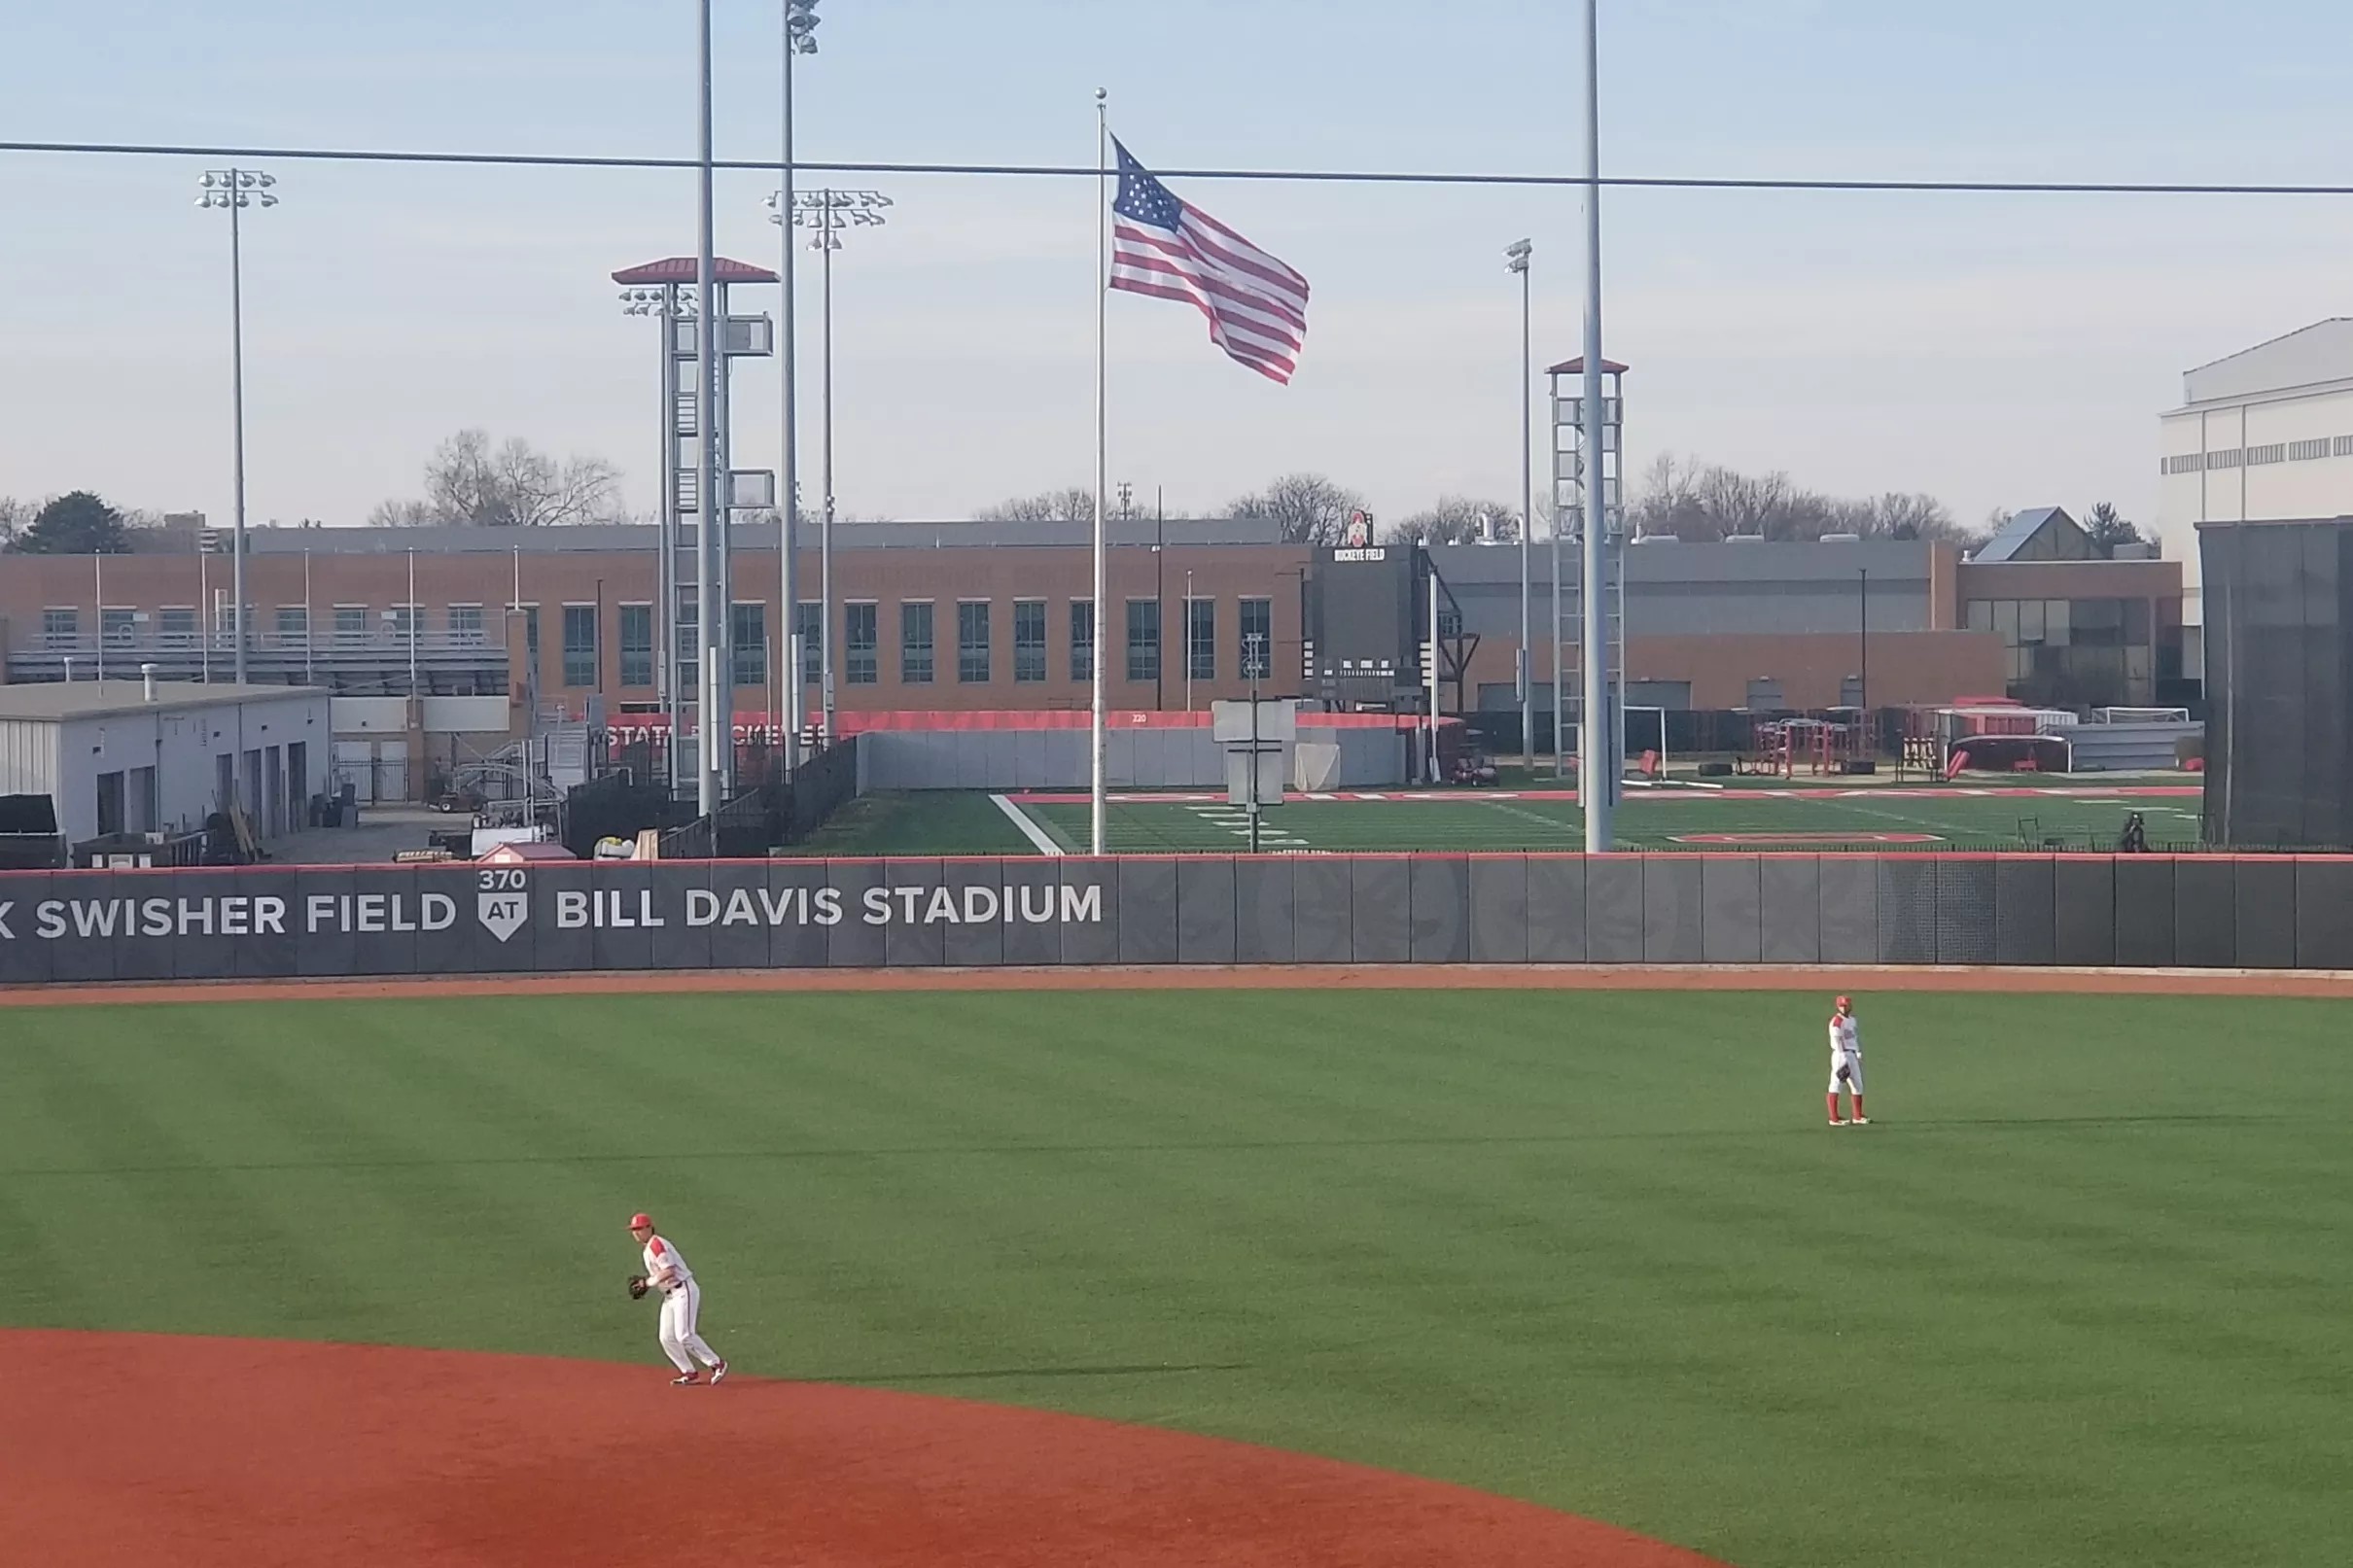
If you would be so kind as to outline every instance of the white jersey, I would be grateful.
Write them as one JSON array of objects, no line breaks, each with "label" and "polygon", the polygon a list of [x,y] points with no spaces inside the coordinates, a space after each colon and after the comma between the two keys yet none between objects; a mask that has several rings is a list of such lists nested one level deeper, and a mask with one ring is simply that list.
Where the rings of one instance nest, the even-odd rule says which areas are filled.
[{"label": "white jersey", "polygon": [[666,1267],[674,1277],[669,1288],[681,1288],[693,1281],[694,1275],[676,1247],[657,1235],[650,1238],[643,1251],[646,1275],[651,1280]]},{"label": "white jersey", "polygon": [[1858,1023],[1852,1014],[1834,1014],[1828,1024],[1829,1046],[1834,1056],[1859,1057],[1860,1051]]}]

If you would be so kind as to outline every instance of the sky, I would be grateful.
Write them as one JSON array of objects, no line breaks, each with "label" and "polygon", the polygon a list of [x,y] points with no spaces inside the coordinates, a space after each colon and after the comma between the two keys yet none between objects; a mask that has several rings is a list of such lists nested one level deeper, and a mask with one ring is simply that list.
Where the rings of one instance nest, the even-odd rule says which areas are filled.
[{"label": "sky", "polygon": [[[1610,191],[1603,195],[1606,353],[1625,362],[1630,469],[1665,452],[1764,470],[1835,494],[1929,491],[1970,524],[1995,509],[2111,501],[2146,523],[2156,514],[2159,413],[2178,402],[2183,369],[2352,308],[2353,198]],[[2318,0],[1982,0],[1966,9],[1851,0],[1602,0],[1602,157],[1605,175],[2349,183],[2336,66],[2353,49],[2353,8]],[[655,505],[659,390],[654,326],[621,314],[612,270],[694,249],[693,173],[275,160],[282,206],[249,216],[244,241],[250,517],[356,525],[380,500],[416,494],[432,447],[466,426],[618,464],[634,509]],[[821,51],[797,72],[798,159],[1092,164],[1097,87],[1126,145],[1152,166],[1575,174],[1582,166],[1581,8],[1569,0],[821,0]],[[1362,491],[1392,521],[1443,495],[1519,496],[1520,296],[1501,251],[1530,237],[1536,366],[1580,351],[1583,197],[1575,190],[1171,180],[1176,192],[1303,271],[1314,289],[1300,374],[1282,389],[1222,359],[1188,307],[1116,295],[1109,307],[1109,476],[1175,514],[1207,514],[1282,471],[1316,470]],[[416,0],[373,8],[271,0],[92,0],[12,15],[0,59],[0,141],[679,157],[695,153],[696,7],[687,0]],[[1011,494],[1092,482],[1097,195],[1092,179],[803,174],[890,194],[889,225],[853,234],[835,260],[835,492],[848,514],[948,519]],[[231,515],[228,249],[225,215],[193,205],[205,157],[0,153],[0,497],[94,489],[122,506]],[[779,0],[716,0],[719,155],[777,159]],[[774,266],[780,239],[760,204],[773,172],[719,176],[720,252]],[[774,467],[781,444],[777,364],[750,362],[736,372],[737,467]],[[802,264],[800,453],[812,499],[823,447],[817,258]],[[739,294],[738,309],[775,311],[774,288]]]}]

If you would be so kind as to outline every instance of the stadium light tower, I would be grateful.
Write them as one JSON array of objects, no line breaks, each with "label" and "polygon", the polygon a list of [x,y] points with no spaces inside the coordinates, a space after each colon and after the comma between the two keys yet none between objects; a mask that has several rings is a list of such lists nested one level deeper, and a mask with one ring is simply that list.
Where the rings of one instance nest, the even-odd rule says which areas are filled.
[{"label": "stadium light tower", "polygon": [[1522,441],[1523,509],[1520,530],[1520,645],[1518,678],[1523,732],[1523,766],[1532,780],[1535,763],[1533,737],[1531,567],[1532,498],[1532,366],[1530,269],[1532,242],[1525,237],[1506,248],[1507,270],[1520,278],[1523,307],[1520,426]]},{"label": "stadium light tower", "polygon": [[229,217],[231,262],[232,366],[232,426],[234,512],[232,540],[233,649],[233,679],[241,685],[247,681],[247,644],[245,567],[247,548],[247,524],[242,354],[241,213],[250,206],[272,207],[279,202],[272,190],[277,181],[267,172],[231,168],[202,173],[196,206],[227,211]]},{"label": "stadium light tower", "polygon": [[691,299],[675,284],[624,287],[619,296],[625,315],[656,318],[660,323],[662,448],[659,464],[659,554],[655,633],[660,653],[656,660],[656,691],[669,724],[669,786],[675,794],[682,781],[685,701],[681,690],[677,625],[680,602],[678,560],[680,519],[676,447],[680,398],[676,321],[694,319]]},{"label": "stadium light tower", "polygon": [[822,254],[823,384],[823,420],[825,429],[822,467],[820,674],[823,740],[829,746],[835,737],[835,677],[833,651],[832,535],[836,512],[833,462],[834,457],[832,257],[841,247],[841,232],[855,226],[881,226],[886,221],[885,210],[894,205],[892,198],[877,192],[825,189],[794,193],[788,203],[782,192],[767,199],[771,223],[811,230],[810,247]]},{"label": "stadium light tower", "polygon": [[[769,204],[780,228],[782,297],[781,315],[782,439],[780,493],[779,713],[785,736],[784,753],[789,771],[796,765],[798,738],[804,723],[802,667],[793,644],[799,621],[796,555],[799,498],[796,436],[796,367],[795,236],[790,224],[783,219],[794,209],[796,180],[793,93],[795,55],[817,53],[818,0],[785,0],[782,69],[782,188]],[[821,641],[830,644],[829,610],[820,629]]]}]

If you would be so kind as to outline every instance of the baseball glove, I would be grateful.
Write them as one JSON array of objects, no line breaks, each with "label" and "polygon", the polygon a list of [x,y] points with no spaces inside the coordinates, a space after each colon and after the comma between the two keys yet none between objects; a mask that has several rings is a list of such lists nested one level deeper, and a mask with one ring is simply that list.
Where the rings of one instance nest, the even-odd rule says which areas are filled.
[{"label": "baseball glove", "polygon": [[641,1300],[650,1288],[647,1276],[640,1274],[633,1274],[628,1278],[627,1285],[628,1293],[632,1300]]}]

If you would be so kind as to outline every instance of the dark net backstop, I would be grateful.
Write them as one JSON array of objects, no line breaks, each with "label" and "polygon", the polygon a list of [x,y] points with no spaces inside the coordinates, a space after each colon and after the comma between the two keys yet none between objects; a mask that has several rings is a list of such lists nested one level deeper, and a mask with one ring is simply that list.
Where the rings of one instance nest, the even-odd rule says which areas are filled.
[{"label": "dark net backstop", "polygon": [[2353,518],[2324,521],[2208,524],[2199,529],[2204,577],[2205,678],[2209,708],[2204,825],[2208,842],[2238,847],[2353,848],[2353,799],[2348,798],[2350,693],[2348,627],[2353,625]]}]

